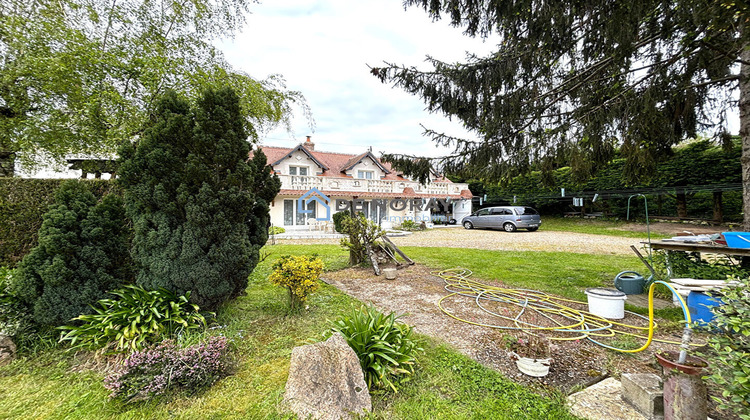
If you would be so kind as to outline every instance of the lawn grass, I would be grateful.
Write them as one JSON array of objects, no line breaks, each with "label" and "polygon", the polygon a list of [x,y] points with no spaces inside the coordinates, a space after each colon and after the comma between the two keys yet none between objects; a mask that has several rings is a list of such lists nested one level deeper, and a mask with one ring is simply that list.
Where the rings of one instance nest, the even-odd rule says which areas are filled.
[{"label": "lawn grass", "polygon": [[[633,238],[647,239],[648,235],[647,232],[634,231],[622,229],[630,223],[623,221],[618,221],[607,219],[592,219],[572,218],[544,216],[542,222],[541,230],[570,232]],[[656,233],[651,231],[651,239],[662,239],[672,236]],[[641,222],[637,224],[643,225]]]},{"label": "lawn grass", "polygon": [[[308,300],[309,309],[301,314],[289,315],[287,311],[287,295],[284,289],[271,285],[266,279],[274,260],[285,254],[319,254],[330,270],[346,266],[347,255],[340,247],[332,245],[279,245],[264,248],[269,254],[251,276],[247,294],[229,303],[219,312],[218,327],[205,334],[223,334],[232,338],[239,361],[236,374],[220,381],[204,393],[167,400],[128,404],[109,400],[100,374],[89,370],[74,369],[78,360],[70,353],[55,349],[24,356],[9,366],[0,368],[0,418],[81,419],[152,419],[183,418],[187,419],[240,418],[261,419],[290,417],[279,409],[293,347],[322,339],[329,322],[360,303],[326,284]],[[424,419],[440,418],[561,419],[571,418],[561,397],[542,397],[447,347],[428,340],[416,375],[402,387],[398,394],[377,394],[373,397],[374,411],[369,418]],[[418,261],[437,265],[434,254],[441,249],[408,249]],[[457,254],[454,249],[452,259],[447,259],[443,264],[477,261],[467,255],[477,251],[469,250]],[[495,251],[498,266],[511,263]],[[537,253],[520,253],[531,259]],[[540,282],[531,275],[528,281]]]},{"label": "lawn grass", "polygon": [[[511,287],[538,290],[581,301],[586,301],[585,288],[602,287],[612,288],[615,276],[622,271],[644,271],[642,262],[634,256],[576,254],[562,252],[500,251],[454,248],[402,247],[408,256],[418,262],[436,269],[447,269],[457,267],[467,268],[473,271],[475,279],[498,280]],[[655,309],[655,316],[671,321],[679,321],[683,319],[680,308]],[[626,309],[641,314],[648,314],[647,308],[640,308],[626,303]]]}]

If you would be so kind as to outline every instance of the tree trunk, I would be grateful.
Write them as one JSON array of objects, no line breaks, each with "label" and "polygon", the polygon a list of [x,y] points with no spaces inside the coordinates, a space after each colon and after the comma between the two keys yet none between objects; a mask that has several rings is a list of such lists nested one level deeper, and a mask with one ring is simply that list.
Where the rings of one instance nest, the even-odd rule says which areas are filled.
[{"label": "tree trunk", "polygon": [[713,191],[713,221],[719,223],[723,223],[723,213],[722,192],[720,191]]},{"label": "tree trunk", "polygon": [[739,102],[739,107],[740,125],[739,134],[742,140],[742,149],[741,160],[743,188],[744,231],[750,231],[750,63],[750,46],[745,45],[740,55],[742,62],[740,68],[740,78],[739,85],[740,89]]},{"label": "tree trunk", "polygon": [[15,153],[8,151],[0,150],[0,177],[13,177],[15,173],[14,169],[15,159]]},{"label": "tree trunk", "polygon": [[677,207],[677,216],[681,218],[688,218],[687,209],[687,199],[686,194],[683,190],[683,192],[677,192],[675,195]]}]

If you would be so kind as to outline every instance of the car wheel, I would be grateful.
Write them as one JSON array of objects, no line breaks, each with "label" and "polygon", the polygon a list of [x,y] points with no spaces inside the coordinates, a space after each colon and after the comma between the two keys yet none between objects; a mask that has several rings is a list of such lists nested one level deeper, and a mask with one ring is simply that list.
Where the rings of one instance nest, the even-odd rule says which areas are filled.
[{"label": "car wheel", "polygon": [[464,228],[467,229],[471,229],[473,228],[473,224],[469,221],[467,221],[463,223]]},{"label": "car wheel", "polygon": [[456,219],[450,219],[448,223],[448,224],[453,225],[454,225],[458,222],[457,221]]},{"label": "car wheel", "polygon": [[531,232],[537,231],[540,228],[536,227],[531,227],[533,228],[528,228],[528,231]]},{"label": "car wheel", "polygon": [[516,231],[516,226],[511,223],[506,223],[503,225],[503,229],[507,232],[512,232]]}]

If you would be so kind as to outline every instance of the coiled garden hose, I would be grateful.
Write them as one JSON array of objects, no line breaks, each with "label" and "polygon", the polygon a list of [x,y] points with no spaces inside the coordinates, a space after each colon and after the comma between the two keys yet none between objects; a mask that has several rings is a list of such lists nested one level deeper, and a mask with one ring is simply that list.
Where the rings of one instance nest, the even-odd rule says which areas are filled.
[{"label": "coiled garden hose", "polygon": [[[551,340],[564,341],[586,339],[605,348],[626,353],[635,353],[645,350],[654,341],[671,344],[685,344],[680,342],[654,338],[654,329],[658,326],[654,320],[653,294],[656,284],[663,284],[677,296],[683,311],[686,329],[692,321],[684,300],[670,285],[662,281],[652,282],[649,288],[649,312],[648,317],[628,311],[625,311],[648,322],[647,326],[631,325],[613,321],[585,311],[572,308],[571,304],[585,305],[587,303],[550,295],[539,291],[524,289],[512,289],[497,287],[469,279],[472,274],[471,269],[455,268],[431,273],[444,280],[446,290],[450,293],[439,300],[438,305],[442,312],[455,319],[470,324],[504,330],[515,330],[532,334],[544,331],[551,335],[547,337]],[[462,296],[474,299],[477,306],[485,313],[505,321],[505,325],[469,320],[460,317],[445,308],[442,302],[455,296]],[[618,334],[647,340],[643,346],[634,350],[618,348],[601,342],[602,338],[613,337]],[[515,315],[509,313],[503,314],[491,310],[486,307],[486,302],[496,302],[519,308]],[[529,311],[549,321],[552,325],[545,326],[522,320],[522,316]],[[625,331],[624,329],[647,332],[646,335]]]}]

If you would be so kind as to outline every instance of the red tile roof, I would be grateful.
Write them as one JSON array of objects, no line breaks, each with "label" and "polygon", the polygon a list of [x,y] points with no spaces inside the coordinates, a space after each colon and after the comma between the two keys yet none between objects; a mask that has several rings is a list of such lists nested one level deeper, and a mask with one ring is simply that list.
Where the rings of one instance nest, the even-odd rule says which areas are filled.
[{"label": "red tile roof", "polygon": [[[371,198],[446,198],[457,199],[466,198],[462,195],[454,194],[417,194],[411,188],[407,187],[403,193],[390,193],[378,192],[356,191],[344,191],[322,190],[320,192],[330,198],[333,197],[348,197]],[[291,189],[281,189],[278,195],[281,196],[300,196],[303,191]]]},{"label": "red tile roof", "polygon": [[[351,166],[359,160],[367,156],[369,152],[365,152],[361,154],[357,155],[312,150],[306,149],[317,160],[328,168],[321,176],[353,178],[345,174],[344,169]],[[292,148],[269,146],[259,146],[266,156],[269,164],[276,162],[283,158],[298,146]],[[389,163],[383,162],[375,156],[371,155],[383,168],[389,171],[383,179],[388,180],[407,180],[401,174],[394,171]],[[451,181],[441,177],[437,182],[445,182],[450,183]],[[252,151],[250,155],[252,158]]]}]

